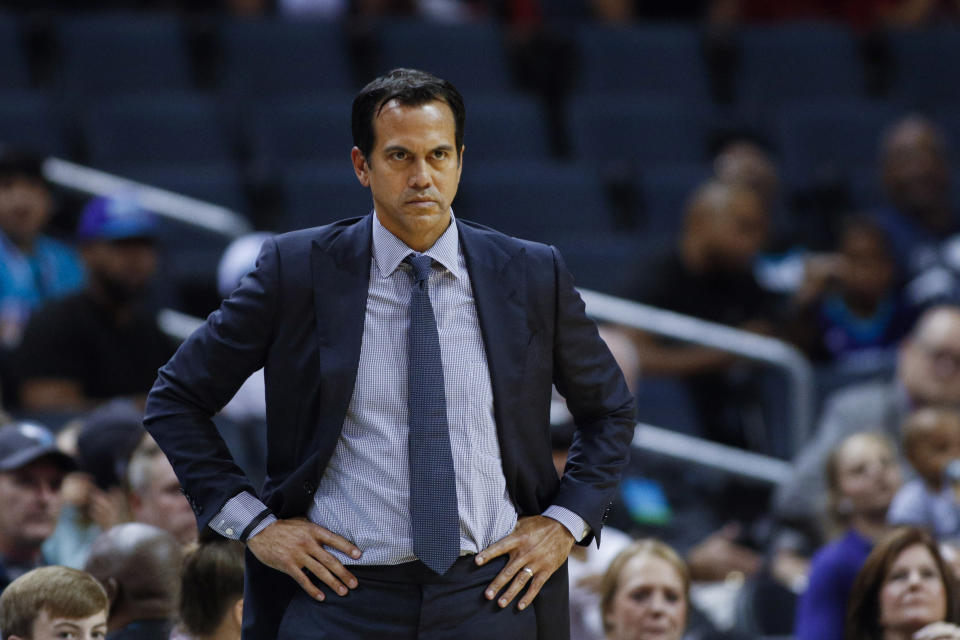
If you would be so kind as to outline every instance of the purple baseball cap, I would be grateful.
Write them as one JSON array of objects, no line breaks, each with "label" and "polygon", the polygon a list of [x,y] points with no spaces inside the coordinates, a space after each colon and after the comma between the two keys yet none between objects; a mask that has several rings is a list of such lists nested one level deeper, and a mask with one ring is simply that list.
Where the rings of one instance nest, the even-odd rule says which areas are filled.
[{"label": "purple baseball cap", "polygon": [[97,197],[89,202],[83,210],[77,232],[77,238],[80,243],[98,240],[114,240],[138,238],[156,239],[158,223],[155,215],[144,209],[131,197]]}]

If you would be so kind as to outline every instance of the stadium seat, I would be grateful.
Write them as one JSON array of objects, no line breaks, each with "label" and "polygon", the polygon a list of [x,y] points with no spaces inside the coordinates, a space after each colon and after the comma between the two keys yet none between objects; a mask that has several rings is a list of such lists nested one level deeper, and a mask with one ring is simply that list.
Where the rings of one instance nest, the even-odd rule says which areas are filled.
[{"label": "stadium seat", "polygon": [[599,163],[626,162],[643,169],[663,163],[694,163],[705,161],[708,126],[702,108],[677,99],[628,97],[617,95],[596,95],[577,98],[570,102],[569,122],[572,145],[579,159]]},{"label": "stadium seat", "polygon": [[350,121],[352,96],[345,94],[309,96],[272,100],[254,106],[244,118],[246,134],[252,157],[259,161],[269,163],[282,163],[292,161],[342,161],[345,165],[349,164],[350,150],[353,146]]},{"label": "stadium seat", "polygon": [[873,210],[882,205],[884,200],[880,178],[880,170],[878,165],[875,163],[870,165],[851,167],[849,171],[848,188],[851,204],[858,212],[865,212]]},{"label": "stadium seat", "polygon": [[960,58],[960,30],[953,28],[931,29],[890,32],[888,37],[893,63],[893,73],[890,91],[891,98],[909,107],[931,108],[946,102],[955,104],[960,102],[960,70],[955,62]]},{"label": "stadium seat", "polygon": [[839,27],[810,24],[797,24],[783,27],[746,28],[740,36],[740,64],[737,73],[737,99],[739,108],[746,113],[761,113],[765,110],[776,110],[780,105],[795,100],[831,97],[854,98],[865,94],[864,76],[853,36],[850,32]]},{"label": "stadium seat", "polygon": [[29,86],[29,71],[26,57],[22,48],[16,19],[8,15],[0,15],[0,90],[23,89]]},{"label": "stadium seat", "polygon": [[712,175],[712,167],[708,164],[686,164],[688,165],[654,166],[644,171],[640,177],[640,189],[644,206],[644,232],[652,234],[673,237],[679,232],[685,213],[686,204],[695,189]]},{"label": "stadium seat", "polygon": [[303,20],[260,20],[228,22],[221,31],[223,54],[223,87],[230,92],[249,97],[281,96],[331,91],[351,91],[354,87],[346,48],[340,23]]},{"label": "stadium seat", "polygon": [[279,223],[276,230],[282,232],[325,224],[342,219],[362,216],[372,211],[372,198],[369,190],[360,185],[348,161],[337,162],[291,164],[282,172],[282,187],[285,204],[285,215]]},{"label": "stadium seat", "polygon": [[668,95],[693,100],[704,100],[708,97],[707,74],[697,31],[691,27],[647,27],[615,28],[599,26],[587,26],[580,29],[578,35],[581,57],[581,79],[579,85],[582,93],[615,92],[654,95]]},{"label": "stadium seat", "polygon": [[487,96],[470,100],[467,106],[467,121],[465,134],[466,158],[470,165],[480,162],[508,161],[522,159],[547,159],[550,152],[545,120],[540,104],[532,98],[513,94]]},{"label": "stadium seat", "polygon": [[508,64],[500,29],[494,23],[448,24],[406,21],[390,21],[383,23],[380,33],[379,71],[383,72],[399,67],[422,69],[452,82],[466,97],[469,106],[470,98],[484,92],[506,92],[511,84]]},{"label": "stadium seat", "polygon": [[550,241],[572,234],[589,234],[613,232],[613,225],[601,182],[594,167],[587,165],[564,165],[540,162],[518,162],[471,166],[469,171],[464,171],[460,191],[454,204],[457,215],[494,228],[508,234],[533,240]]},{"label": "stadium seat", "polygon": [[83,119],[84,135],[91,162],[103,168],[142,163],[187,161],[196,163],[207,162],[231,162],[232,145],[216,104],[212,99],[203,96],[174,94],[144,96],[131,96],[101,101],[91,107]]},{"label": "stadium seat", "polygon": [[152,163],[127,167],[117,167],[116,172],[120,176],[155,187],[167,190],[213,204],[225,207],[238,213],[245,214],[247,210],[245,199],[243,182],[239,171],[233,164],[179,162],[170,164],[156,164]]},{"label": "stadium seat", "polygon": [[612,295],[623,295],[627,287],[635,276],[633,265],[637,262],[642,250],[636,237],[622,234],[602,233],[598,232],[589,234],[568,234],[554,239],[554,243],[561,252],[563,259],[574,278],[575,287],[599,291]]},{"label": "stadium seat", "polygon": [[62,51],[63,85],[69,96],[88,98],[114,94],[176,90],[181,91],[191,89],[191,72],[179,23],[173,17],[119,15],[94,16],[64,18],[59,25],[59,40]]},{"label": "stadium seat", "polygon": [[24,91],[22,92],[0,93],[0,144],[23,148],[38,153],[64,156],[67,151],[58,116],[50,100],[45,94]]},{"label": "stadium seat", "polygon": [[820,177],[849,175],[850,167],[875,164],[877,160],[880,136],[884,128],[898,116],[897,110],[890,104],[853,99],[849,100],[826,100],[795,103],[780,110],[777,116],[777,139],[782,159],[782,172],[793,187],[804,187]]}]

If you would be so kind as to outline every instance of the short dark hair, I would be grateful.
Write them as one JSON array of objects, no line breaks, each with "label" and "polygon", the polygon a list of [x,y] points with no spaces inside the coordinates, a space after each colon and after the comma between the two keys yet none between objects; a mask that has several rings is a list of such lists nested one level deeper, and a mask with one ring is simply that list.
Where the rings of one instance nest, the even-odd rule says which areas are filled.
[{"label": "short dark hair", "polygon": [[179,611],[180,621],[185,630],[193,636],[208,636],[217,629],[228,610],[237,600],[243,597],[244,569],[244,545],[237,541],[221,539],[195,545],[187,551],[182,569]]},{"label": "short dark hair", "polygon": [[944,560],[935,541],[926,531],[915,527],[903,527],[894,530],[879,541],[869,555],[854,582],[848,604],[845,640],[870,640],[881,637],[880,620],[881,616],[879,596],[890,569],[900,554],[911,546],[920,545],[928,549],[938,568],[943,583],[947,607],[945,621],[955,624],[960,623],[960,606],[957,582],[951,568]]},{"label": "short dark hair", "polygon": [[46,187],[48,184],[43,173],[43,158],[27,150],[16,148],[1,148],[0,153],[0,183],[9,183],[16,179],[22,179],[37,183]]},{"label": "short dark hair", "polygon": [[358,93],[353,102],[351,125],[354,144],[368,160],[375,143],[373,120],[387,102],[394,100],[405,106],[418,106],[437,100],[447,103],[453,113],[455,125],[455,142],[458,158],[463,147],[463,140],[465,117],[465,108],[462,96],[452,83],[420,70],[397,68],[370,82]]}]

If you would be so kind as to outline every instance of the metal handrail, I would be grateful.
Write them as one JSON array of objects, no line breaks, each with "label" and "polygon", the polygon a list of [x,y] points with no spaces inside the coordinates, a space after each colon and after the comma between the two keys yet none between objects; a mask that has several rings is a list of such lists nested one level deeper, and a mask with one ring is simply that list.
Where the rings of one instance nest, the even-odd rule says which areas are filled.
[{"label": "metal handrail", "polygon": [[580,289],[588,314],[596,319],[699,345],[713,348],[778,367],[786,372],[790,388],[791,432],[794,452],[799,451],[806,442],[811,431],[815,397],[815,384],[813,367],[798,349],[783,341],[616,297],[585,289]]},{"label": "metal handrail", "polygon": [[159,215],[206,229],[233,238],[250,232],[253,228],[242,216],[226,208],[84,166],[50,156],[44,161],[42,169],[45,177],[53,184],[98,196],[111,196],[122,192],[134,194],[142,206]]}]

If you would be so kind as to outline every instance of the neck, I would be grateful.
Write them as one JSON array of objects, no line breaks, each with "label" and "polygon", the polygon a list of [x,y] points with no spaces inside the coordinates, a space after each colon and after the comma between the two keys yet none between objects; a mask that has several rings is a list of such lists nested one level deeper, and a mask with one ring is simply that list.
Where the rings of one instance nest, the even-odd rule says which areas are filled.
[{"label": "neck", "polygon": [[889,529],[884,516],[877,517],[867,514],[861,514],[853,517],[851,521],[851,528],[864,537],[873,542],[874,542],[884,535]]},{"label": "neck", "polygon": [[133,623],[160,620],[172,620],[174,613],[169,603],[157,601],[149,601],[128,609],[122,607],[110,612],[108,623],[108,629],[111,634]]},{"label": "neck", "polygon": [[881,640],[910,640],[913,638],[915,630],[910,631],[886,628],[883,631]]}]

